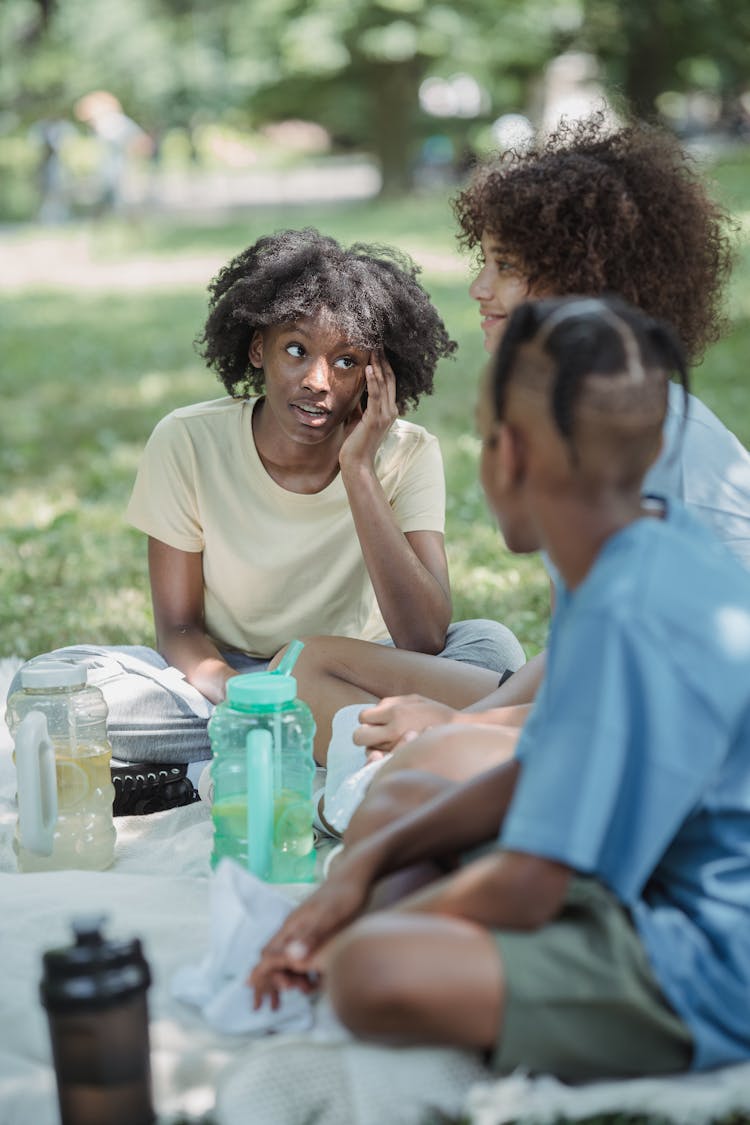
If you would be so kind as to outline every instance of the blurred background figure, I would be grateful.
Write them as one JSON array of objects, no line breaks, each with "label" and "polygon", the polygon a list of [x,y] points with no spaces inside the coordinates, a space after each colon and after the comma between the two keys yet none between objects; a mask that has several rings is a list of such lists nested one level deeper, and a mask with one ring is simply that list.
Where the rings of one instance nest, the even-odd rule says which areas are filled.
[{"label": "blurred background figure", "polygon": [[38,169],[38,181],[40,201],[37,215],[38,221],[47,225],[60,224],[69,220],[71,207],[71,181],[69,171],[65,163],[63,151],[67,140],[76,132],[71,122],[62,118],[43,118],[35,123],[30,130],[30,138],[39,146],[40,154]]},{"label": "blurred background figure", "polygon": [[451,138],[443,133],[431,133],[423,142],[418,154],[415,175],[415,185],[421,188],[438,188],[454,181],[454,169],[456,156],[454,144]]},{"label": "blurred background figure", "polygon": [[85,95],[75,103],[74,111],[76,118],[89,127],[99,143],[99,156],[96,174],[97,182],[96,202],[95,206],[98,213],[123,213],[135,200],[135,193],[131,181],[134,162],[152,155],[154,145],[151,137],[131,118],[125,114],[119,100],[108,91],[98,90]]}]

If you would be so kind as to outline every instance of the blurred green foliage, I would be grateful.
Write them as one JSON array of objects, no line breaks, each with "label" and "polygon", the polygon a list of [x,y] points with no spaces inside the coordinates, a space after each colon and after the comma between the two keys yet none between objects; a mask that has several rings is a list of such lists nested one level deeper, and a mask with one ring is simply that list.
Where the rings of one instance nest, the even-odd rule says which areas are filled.
[{"label": "blurred green foliage", "polygon": [[435,127],[418,111],[418,87],[426,73],[453,73],[464,68],[500,96],[500,108],[525,104],[531,79],[559,44],[556,21],[545,0],[451,0],[451,4],[434,4],[424,0],[269,0],[259,5],[235,0],[130,0],[126,5],[102,5],[93,0],[5,0],[0,7],[0,109],[9,124],[69,113],[77,97],[102,86],[117,95],[129,113],[148,129],[159,132],[174,126],[192,128],[198,121],[228,119],[249,128],[267,121],[303,116],[326,126],[342,146],[365,146],[379,158],[387,191],[407,189],[418,138]]},{"label": "blurred green foliage", "polygon": [[627,101],[638,115],[652,116],[658,95],[667,90],[682,91],[699,89],[713,93],[728,102],[738,93],[748,89],[750,37],[750,6],[737,0],[584,0],[580,44],[602,60],[612,84],[621,89]]},{"label": "blurred green foliage", "polygon": [[[602,63],[607,84],[643,115],[654,115],[656,97],[664,91],[705,89],[727,101],[748,88],[747,45],[750,40],[750,7],[735,0],[449,0],[268,0],[251,5],[242,0],[130,0],[125,4],[102,4],[95,0],[4,0],[0,7],[0,135],[20,134],[40,118],[68,116],[77,98],[102,87],[117,95],[128,113],[156,136],[176,127],[191,131],[204,122],[220,120],[246,130],[289,117],[303,117],[326,126],[339,148],[361,148],[376,154],[387,193],[408,190],[419,144],[438,128],[450,135],[458,150],[479,145],[487,124],[504,112],[536,113],[545,63],[565,51],[589,51]],[[425,76],[449,76],[468,72],[483,89],[483,103],[466,117],[431,119],[419,108],[418,89]],[[21,213],[18,199],[0,203],[10,218]],[[11,158],[0,154],[0,175]]]}]

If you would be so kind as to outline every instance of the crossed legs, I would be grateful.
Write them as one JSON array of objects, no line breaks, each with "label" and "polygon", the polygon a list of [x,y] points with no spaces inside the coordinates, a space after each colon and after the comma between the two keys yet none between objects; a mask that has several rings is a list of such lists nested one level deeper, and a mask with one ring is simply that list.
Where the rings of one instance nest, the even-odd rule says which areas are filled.
[{"label": "crossed legs", "polygon": [[445,792],[446,788],[485,771],[512,757],[521,728],[477,725],[463,727],[459,725],[432,729],[413,741],[397,748],[374,776],[362,802],[355,811],[344,835],[344,844],[351,844]]},{"label": "crossed legs", "polygon": [[[408,911],[392,902],[444,873],[436,866],[423,865],[389,877],[377,887],[372,904],[376,912],[364,916],[330,944],[324,955],[326,986],[336,1014],[354,1034],[389,1042],[448,1044],[485,1052],[495,1045],[503,1019],[504,979],[497,945],[489,931],[463,919]],[[344,838],[349,844],[454,785],[452,781],[414,769],[396,773],[373,789],[355,814]]]},{"label": "crossed legs", "polygon": [[[315,715],[317,730],[314,750],[316,761],[325,765],[333,715],[341,708],[360,702],[363,706],[388,696],[407,694],[420,694],[458,709],[467,707],[488,695],[498,684],[498,672],[458,661],[417,653],[359,640],[339,637],[318,637],[307,640],[294,669],[299,697],[309,703]],[[276,667],[281,657],[278,653],[269,667]]]},{"label": "crossed legs", "polygon": [[394,1043],[448,1044],[480,1051],[490,1050],[496,1042],[502,1018],[504,988],[502,967],[497,947],[489,931],[465,920],[393,909],[362,918],[331,944],[326,970],[326,982],[332,1004],[339,1018],[354,1034]]}]

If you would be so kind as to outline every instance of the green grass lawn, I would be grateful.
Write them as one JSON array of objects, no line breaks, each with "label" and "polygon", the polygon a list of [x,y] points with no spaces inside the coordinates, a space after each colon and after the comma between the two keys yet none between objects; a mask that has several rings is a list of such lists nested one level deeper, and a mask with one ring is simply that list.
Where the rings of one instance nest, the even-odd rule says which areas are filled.
[{"label": "green grass lawn", "polygon": [[[0,233],[2,308],[0,315],[0,392],[3,403],[0,430],[0,655],[28,656],[71,642],[152,643],[152,624],[143,537],[123,524],[123,514],[141,448],[156,421],[175,406],[218,396],[223,390],[195,353],[192,342],[203,324],[206,284],[222,263],[261,234],[283,226],[316,225],[345,241],[364,240],[393,243],[409,251],[424,267],[424,279],[459,346],[458,358],[441,365],[435,395],[424,401],[415,417],[441,438],[449,492],[447,535],[456,617],[490,616],[507,622],[531,654],[543,646],[547,619],[547,581],[539,559],[509,556],[488,516],[476,478],[478,445],[472,420],[475,394],[484,359],[476,309],[466,294],[469,262],[457,253],[447,195],[390,204],[365,204],[255,210],[220,226],[149,220],[135,226],[72,227],[52,233],[31,227]],[[696,389],[745,442],[750,444],[750,404],[744,385],[745,357],[750,351],[750,252],[745,245],[731,294],[732,334],[713,350],[695,376]],[[735,161],[717,170],[726,197],[738,214],[750,215],[747,162]]]}]

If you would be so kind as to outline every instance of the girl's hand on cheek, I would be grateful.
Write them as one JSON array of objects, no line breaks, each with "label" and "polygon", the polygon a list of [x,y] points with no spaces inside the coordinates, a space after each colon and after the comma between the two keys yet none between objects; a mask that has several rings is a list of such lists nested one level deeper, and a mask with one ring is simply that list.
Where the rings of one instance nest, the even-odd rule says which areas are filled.
[{"label": "girl's hand on cheek", "polygon": [[342,446],[339,456],[340,465],[366,464],[372,467],[378,449],[389,429],[398,416],[396,401],[396,383],[394,374],[382,351],[373,351],[370,355],[370,361],[365,369],[366,385],[368,397],[367,406]]}]

